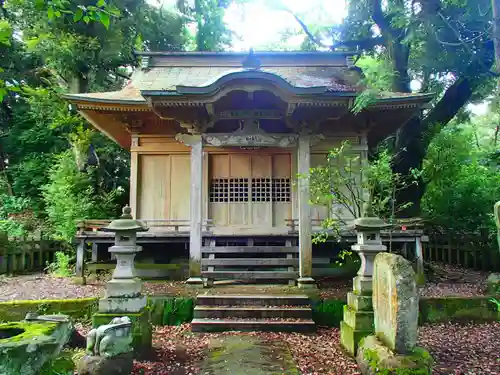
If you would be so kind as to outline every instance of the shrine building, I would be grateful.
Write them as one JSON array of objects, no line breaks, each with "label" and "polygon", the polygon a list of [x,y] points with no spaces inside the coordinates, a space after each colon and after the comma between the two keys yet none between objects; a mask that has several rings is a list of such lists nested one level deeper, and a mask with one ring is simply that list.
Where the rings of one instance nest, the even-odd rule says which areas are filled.
[{"label": "shrine building", "polygon": [[[336,207],[310,206],[310,192],[307,179],[296,176],[308,174],[310,168],[321,164],[330,150],[348,139],[363,164],[368,162],[368,149],[394,132],[417,113],[431,99],[430,95],[394,93],[381,97],[357,114],[352,111],[357,96],[363,91],[361,70],[352,64],[353,54],[336,52],[267,52],[245,53],[169,52],[139,52],[140,63],[127,85],[120,91],[65,95],[91,125],[130,152],[130,204],[133,216],[146,222],[150,228],[138,241],[163,243],[166,252],[170,242],[184,242],[189,255],[189,283],[227,279],[284,280],[304,286],[314,284],[312,245],[312,235]],[[99,238],[99,229],[82,228],[81,234],[90,241],[93,234]],[[344,212],[347,221],[350,213]]]}]

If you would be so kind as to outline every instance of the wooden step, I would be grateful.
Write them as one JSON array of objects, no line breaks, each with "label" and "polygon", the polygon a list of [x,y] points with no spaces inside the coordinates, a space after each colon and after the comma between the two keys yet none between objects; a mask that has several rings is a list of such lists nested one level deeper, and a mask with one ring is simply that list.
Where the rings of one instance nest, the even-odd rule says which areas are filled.
[{"label": "wooden step", "polygon": [[204,258],[201,260],[202,266],[298,266],[299,262],[299,259],[273,258],[228,258],[210,259]]},{"label": "wooden step", "polygon": [[243,306],[280,306],[307,307],[311,305],[309,297],[305,295],[281,295],[277,296],[269,295],[198,295],[196,301],[196,306],[232,306],[236,307]]},{"label": "wooden step", "polygon": [[282,320],[275,320],[257,319],[253,320],[241,319],[214,319],[194,318],[191,323],[193,332],[212,332],[235,331],[243,331],[247,332],[252,331],[283,332],[311,332],[315,331],[315,322],[309,319],[304,319],[292,321]]},{"label": "wooden step", "polygon": [[312,319],[312,309],[309,307],[288,307],[266,306],[243,306],[239,307],[229,306],[203,306],[197,305],[194,309],[194,318],[216,318],[220,319],[229,318],[258,318],[262,319],[271,318],[298,318],[307,320]]},{"label": "wooden step", "polygon": [[288,271],[247,271],[243,270],[237,271],[226,271],[219,270],[215,271],[201,271],[201,275],[207,278],[212,279],[221,279],[244,280],[251,280],[264,279],[271,280],[275,279],[286,280],[292,280],[298,278],[298,272]]},{"label": "wooden step", "polygon": [[204,253],[298,253],[299,251],[297,246],[286,247],[288,246],[224,246],[208,247],[204,246],[201,250],[203,254]]}]

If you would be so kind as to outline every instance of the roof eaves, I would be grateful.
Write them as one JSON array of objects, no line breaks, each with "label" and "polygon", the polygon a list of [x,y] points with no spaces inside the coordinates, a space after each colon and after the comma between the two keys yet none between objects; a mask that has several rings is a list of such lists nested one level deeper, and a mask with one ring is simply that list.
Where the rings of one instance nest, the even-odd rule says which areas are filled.
[{"label": "roof eaves", "polygon": [[98,103],[115,104],[138,105],[143,105],[147,102],[143,99],[142,100],[122,99],[112,99],[106,98],[90,97],[81,95],[73,94],[64,94],[63,98],[68,100],[77,102],[78,101],[83,102]]},{"label": "roof eaves", "polygon": [[[244,57],[248,55],[248,52],[186,52],[140,51],[134,51],[134,54],[138,56],[150,56],[152,57],[157,56],[180,57],[186,57],[190,56],[197,57],[216,57],[239,56]],[[328,56],[326,55],[335,56],[352,56],[359,55],[359,52],[348,51],[350,52],[331,51],[327,52],[309,52],[299,51],[295,52],[275,51],[255,51],[254,54],[260,56],[291,56],[295,55],[302,56]]]}]

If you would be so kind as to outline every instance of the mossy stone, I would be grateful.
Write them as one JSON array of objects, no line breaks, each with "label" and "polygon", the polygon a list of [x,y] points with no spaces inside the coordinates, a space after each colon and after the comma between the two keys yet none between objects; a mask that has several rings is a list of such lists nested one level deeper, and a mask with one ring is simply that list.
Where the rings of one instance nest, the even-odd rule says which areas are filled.
[{"label": "mossy stone", "polygon": [[313,318],[314,322],[318,325],[326,326],[331,327],[339,327],[343,317],[343,310],[346,302],[341,300],[335,299],[326,299],[322,301],[314,301],[312,306]]},{"label": "mossy stone", "polygon": [[360,342],[363,338],[372,334],[373,334],[373,330],[357,330],[350,326],[343,320],[340,324],[340,339],[342,347],[352,356],[355,356]]},{"label": "mossy stone", "polygon": [[48,362],[58,356],[63,347],[69,340],[72,330],[72,326],[69,320],[58,322],[45,322],[37,321],[29,322],[23,321],[0,324],[0,331],[7,335],[12,334],[13,336],[0,339],[0,374],[5,375],[15,375],[19,374],[28,375],[32,375],[39,374],[42,367]]},{"label": "mossy stone", "polygon": [[165,300],[164,304],[163,323],[165,325],[179,325],[185,323],[189,323],[193,318],[194,304],[194,300],[191,298],[177,297],[173,297]]},{"label": "mossy stone", "polygon": [[471,322],[480,323],[492,321],[498,321],[499,315],[494,305],[489,301],[489,297],[444,297],[442,298],[420,298],[419,305],[419,324],[448,322],[465,323]]},{"label": "mossy stone", "polygon": [[431,375],[434,361],[431,355],[424,349],[416,347],[406,355],[400,355],[395,353],[385,346],[374,336],[367,336],[361,340],[358,349],[356,359],[361,372],[364,375]]},{"label": "mossy stone", "polygon": [[82,298],[80,299],[43,300],[32,300],[18,301],[0,302],[0,321],[18,321],[23,320],[27,313],[32,312],[36,312],[40,314],[54,314],[61,313],[69,316],[73,318],[90,318],[97,308],[98,298]]}]

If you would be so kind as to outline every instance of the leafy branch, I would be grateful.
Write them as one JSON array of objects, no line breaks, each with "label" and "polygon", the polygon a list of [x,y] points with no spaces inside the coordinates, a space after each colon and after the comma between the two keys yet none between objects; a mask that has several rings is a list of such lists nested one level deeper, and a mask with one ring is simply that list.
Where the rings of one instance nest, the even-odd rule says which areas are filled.
[{"label": "leafy branch", "polygon": [[331,150],[326,157],[324,164],[310,169],[309,176],[303,176],[299,178],[309,178],[311,204],[327,207],[329,212],[329,218],[322,220],[323,231],[315,238],[315,242],[324,242],[329,236],[338,237],[342,228],[346,226],[353,219],[361,217],[364,204],[370,201],[375,215],[385,219],[391,221],[395,214],[407,208],[409,203],[394,205],[394,194],[405,187],[413,181],[407,181],[403,176],[392,171],[393,157],[385,150],[381,151],[376,159],[369,163],[362,160],[361,155],[353,150],[349,142],[345,141],[338,147]]}]

